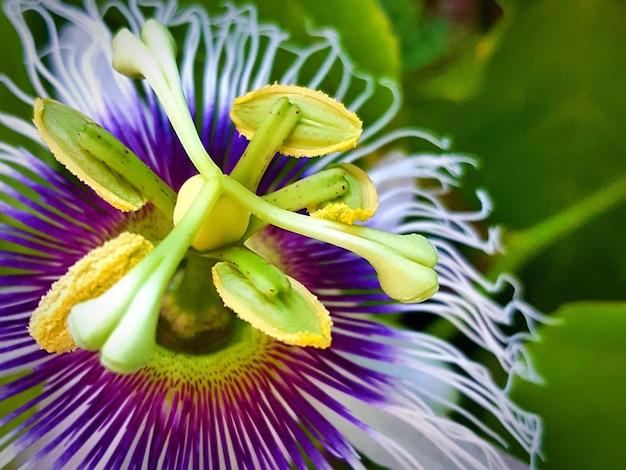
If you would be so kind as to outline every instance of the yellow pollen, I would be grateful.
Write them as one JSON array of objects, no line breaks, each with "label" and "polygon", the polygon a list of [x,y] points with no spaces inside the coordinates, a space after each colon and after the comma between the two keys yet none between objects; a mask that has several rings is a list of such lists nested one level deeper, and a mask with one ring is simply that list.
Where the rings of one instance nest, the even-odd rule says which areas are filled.
[{"label": "yellow pollen", "polygon": [[350,208],[346,203],[331,203],[323,207],[310,213],[311,217],[322,219],[342,222],[351,225],[357,221],[366,221],[374,215],[376,209],[368,208],[365,209],[361,208]]},{"label": "yellow pollen", "polygon": [[30,319],[29,332],[41,348],[49,352],[60,353],[73,351],[78,348],[68,329],[67,320],[71,309],[76,305],[101,295],[109,289],[155,248],[153,244],[140,235],[127,232],[123,232],[115,238],[92,250],[68,269],[67,273],[52,285],[50,291],[43,297]]}]

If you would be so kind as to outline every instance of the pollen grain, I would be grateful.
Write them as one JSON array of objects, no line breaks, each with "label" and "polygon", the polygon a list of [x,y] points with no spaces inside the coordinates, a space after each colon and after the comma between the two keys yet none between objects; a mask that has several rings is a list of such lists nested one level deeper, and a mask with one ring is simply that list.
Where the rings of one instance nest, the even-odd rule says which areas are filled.
[{"label": "pollen grain", "polygon": [[43,349],[49,352],[62,353],[78,349],[68,329],[67,320],[71,310],[74,306],[103,294],[126,274],[154,248],[153,244],[138,234],[123,232],[115,238],[92,250],[68,269],[67,273],[54,283],[46,295],[42,297],[38,306],[31,316],[29,327],[29,333]]}]

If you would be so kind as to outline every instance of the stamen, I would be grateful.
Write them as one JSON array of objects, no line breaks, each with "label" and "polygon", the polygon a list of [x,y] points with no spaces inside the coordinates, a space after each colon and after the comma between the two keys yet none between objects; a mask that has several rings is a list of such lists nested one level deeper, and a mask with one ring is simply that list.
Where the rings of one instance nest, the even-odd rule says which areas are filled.
[{"label": "stamen", "polygon": [[146,199],[141,193],[124,175],[114,171],[100,159],[85,151],[78,140],[79,134],[85,130],[85,126],[93,121],[75,110],[50,99],[36,99],[34,110],[34,123],[42,139],[48,146],[57,160],[66,167],[69,171],[95,191],[102,198],[120,211],[137,211],[145,204]]},{"label": "stamen", "polygon": [[285,274],[280,270],[260,256],[247,248],[238,246],[230,246],[223,249],[207,253],[204,255],[217,259],[228,262],[245,276],[256,289],[265,296],[271,298],[283,292],[287,292],[290,288],[290,284]]},{"label": "stamen", "polygon": [[213,268],[213,280],[216,288],[226,305],[234,311],[243,320],[247,321],[256,329],[286,344],[304,347],[328,348],[331,343],[331,332],[332,322],[330,314],[320,301],[300,283],[287,275],[290,285],[290,289],[280,292],[273,297],[269,298],[261,292],[233,265],[227,262],[219,262]]},{"label": "stamen", "polygon": [[372,217],[376,211],[378,206],[378,199],[376,189],[374,184],[365,171],[362,170],[354,165],[346,163],[342,163],[338,166],[343,170],[347,185],[347,189],[345,193],[334,199],[318,204],[311,205],[307,208],[311,216],[322,219],[339,221],[350,225],[357,221],[365,221]]},{"label": "stamen", "polygon": [[50,290],[41,300],[38,307],[31,316],[29,330],[31,335],[43,349],[49,352],[61,353],[75,350],[78,346],[74,341],[70,333],[67,321],[71,309],[76,305],[103,294],[126,274],[153,250],[154,246],[140,235],[124,232],[101,246],[92,250],[71,267],[66,274],[53,284]]},{"label": "stamen", "polygon": [[[358,220],[363,221],[372,217],[378,207],[378,199],[375,186],[367,174],[354,165],[342,163],[336,166],[327,168],[288,185],[278,190],[260,197],[264,200],[279,208],[294,212],[307,208],[313,217],[351,224]],[[252,216],[247,232],[242,238],[246,239],[268,224],[264,220]]]},{"label": "stamen", "polygon": [[49,146],[57,160],[104,199],[119,210],[126,211],[138,211],[146,201],[150,201],[167,216],[171,217],[176,199],[175,192],[126,146],[106,130],[77,111],[54,100],[38,98],[35,102],[34,122],[44,142]]},{"label": "stamen", "polygon": [[299,157],[313,157],[346,150],[355,147],[362,132],[362,122],[355,114],[347,110],[344,105],[321,92],[302,87],[290,85],[270,85],[251,92],[234,100],[231,117],[238,131],[250,140],[277,99],[284,97],[300,108],[301,114],[297,125],[279,150],[284,155]]}]

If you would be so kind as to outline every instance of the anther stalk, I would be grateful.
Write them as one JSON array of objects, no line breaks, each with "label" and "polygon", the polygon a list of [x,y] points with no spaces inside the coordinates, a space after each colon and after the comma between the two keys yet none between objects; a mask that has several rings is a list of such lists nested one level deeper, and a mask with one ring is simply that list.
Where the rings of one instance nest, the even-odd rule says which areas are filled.
[{"label": "anther stalk", "polygon": [[297,124],[300,116],[299,106],[291,104],[287,98],[279,98],[274,104],[264,120],[260,124],[242,156],[229,176],[234,178],[251,191],[256,191],[258,185],[270,162]]}]

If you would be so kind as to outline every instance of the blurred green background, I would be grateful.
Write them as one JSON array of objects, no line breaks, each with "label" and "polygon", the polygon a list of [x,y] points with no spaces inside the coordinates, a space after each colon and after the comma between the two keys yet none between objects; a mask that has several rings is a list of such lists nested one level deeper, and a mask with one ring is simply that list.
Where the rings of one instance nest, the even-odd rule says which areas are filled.
[{"label": "blurred green background", "polygon": [[[478,155],[482,168],[467,175],[465,188],[486,188],[496,202],[492,221],[505,227],[509,251],[488,268],[492,271],[513,270],[526,286],[526,298],[542,311],[564,320],[561,326],[542,329],[543,342],[531,350],[546,383],[544,387],[522,384],[514,391],[520,404],[544,415],[547,424],[543,468],[566,469],[621,469],[626,461],[626,401],[626,201],[626,4],[617,0],[352,0],[266,0],[259,3],[260,17],[281,23],[296,39],[307,40],[302,21],[311,21],[316,26],[332,26],[340,32],[346,47],[357,65],[377,75],[393,77],[403,84],[405,103],[397,123],[421,126],[453,137],[455,150]],[[9,33],[1,53],[2,72],[20,81],[25,79],[18,39]],[[3,89],[0,102],[3,111],[11,106],[11,100]],[[11,26],[2,17],[0,31],[11,31]],[[471,208],[473,196],[469,189],[463,195]],[[218,8],[224,2],[204,2],[211,8]]]}]

